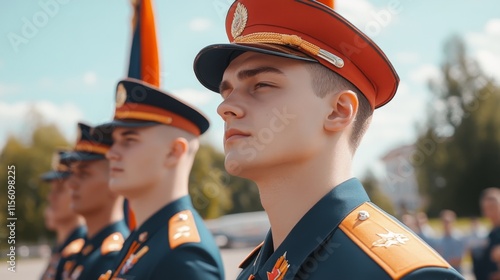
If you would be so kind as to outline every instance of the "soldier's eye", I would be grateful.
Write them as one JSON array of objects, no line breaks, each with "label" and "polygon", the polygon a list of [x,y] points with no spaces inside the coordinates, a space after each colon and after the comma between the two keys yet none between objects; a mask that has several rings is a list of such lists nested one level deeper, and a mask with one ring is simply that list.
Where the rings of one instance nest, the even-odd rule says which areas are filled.
[{"label": "soldier's eye", "polygon": [[136,139],[134,138],[127,138],[126,137],[125,142],[130,143],[136,141]]},{"label": "soldier's eye", "polygon": [[258,83],[255,85],[255,89],[262,88],[262,87],[266,87],[270,86],[269,84],[265,83]]}]

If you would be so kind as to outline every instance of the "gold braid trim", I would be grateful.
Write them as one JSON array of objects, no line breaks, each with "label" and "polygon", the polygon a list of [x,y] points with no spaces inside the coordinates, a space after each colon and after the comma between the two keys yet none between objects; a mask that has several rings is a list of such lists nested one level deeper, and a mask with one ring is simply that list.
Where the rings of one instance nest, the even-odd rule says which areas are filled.
[{"label": "gold braid trim", "polygon": [[308,54],[314,56],[318,56],[326,60],[334,65],[339,68],[342,68],[344,65],[344,61],[339,57],[327,51],[322,49],[314,44],[307,41],[296,35],[292,35],[269,32],[257,32],[259,33],[254,33],[243,36],[240,36],[234,39],[233,43],[255,43],[274,44],[292,46],[304,51]]},{"label": "gold braid trim", "polygon": [[315,56],[319,53],[320,49],[319,47],[311,43],[304,40],[296,35],[291,35],[275,33],[267,32],[260,32],[238,37],[233,41],[236,43],[263,43],[284,45],[288,45],[296,47],[302,49],[308,53]]}]

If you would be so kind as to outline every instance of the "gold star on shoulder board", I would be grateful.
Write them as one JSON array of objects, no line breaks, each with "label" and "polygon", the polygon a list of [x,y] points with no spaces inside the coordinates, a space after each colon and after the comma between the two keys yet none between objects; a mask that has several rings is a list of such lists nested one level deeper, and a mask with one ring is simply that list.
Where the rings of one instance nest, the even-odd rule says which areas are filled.
[{"label": "gold star on shoulder board", "polygon": [[393,231],[386,230],[388,231],[387,233],[377,234],[377,235],[382,238],[372,243],[372,246],[377,247],[389,247],[393,245],[404,245],[408,240],[409,242],[409,238],[402,234],[391,232]]}]

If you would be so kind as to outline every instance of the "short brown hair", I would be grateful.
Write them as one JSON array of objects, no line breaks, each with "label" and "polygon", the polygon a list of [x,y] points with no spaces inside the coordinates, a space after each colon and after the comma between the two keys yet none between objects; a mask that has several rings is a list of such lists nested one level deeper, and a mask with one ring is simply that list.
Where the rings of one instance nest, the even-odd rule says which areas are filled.
[{"label": "short brown hair", "polygon": [[352,133],[350,138],[351,146],[354,152],[358,147],[369,125],[369,120],[374,111],[366,97],[362,93],[361,91],[350,82],[341,76],[322,65],[318,63],[308,63],[308,67],[312,78],[312,86],[317,96],[321,98],[325,97],[328,93],[332,92],[336,93],[345,90],[350,90],[354,92],[358,98],[359,104],[358,110],[355,119]]},{"label": "short brown hair", "polygon": [[481,201],[490,200],[494,200],[497,202],[495,203],[500,203],[500,189],[495,187],[485,188],[481,193],[480,198]]}]

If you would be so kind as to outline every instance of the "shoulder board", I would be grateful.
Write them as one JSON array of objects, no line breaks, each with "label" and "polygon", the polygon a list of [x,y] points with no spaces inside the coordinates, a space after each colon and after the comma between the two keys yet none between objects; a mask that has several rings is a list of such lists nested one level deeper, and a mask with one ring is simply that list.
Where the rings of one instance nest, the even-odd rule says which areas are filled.
[{"label": "shoulder board", "polygon": [[261,242],[258,246],[253,249],[247,256],[239,265],[238,267],[240,268],[244,268],[248,266],[249,262],[251,262],[256,256],[260,251],[264,243],[265,242]]},{"label": "shoulder board", "polygon": [[198,243],[201,241],[193,215],[191,210],[184,210],[177,213],[170,218],[168,226],[169,228],[169,240],[170,248],[173,249],[183,244],[188,243]]},{"label": "shoulder board", "polygon": [[61,256],[65,258],[75,254],[79,253],[83,247],[85,243],[84,239],[82,238],[78,238],[69,243],[61,252]]},{"label": "shoulder board", "polygon": [[116,232],[111,234],[103,240],[101,247],[101,254],[104,255],[109,254],[107,253],[119,251],[123,248],[122,247],[124,242],[124,238],[122,234],[120,232]]},{"label": "shoulder board", "polygon": [[417,236],[397,222],[397,221],[370,203],[367,202],[352,211],[342,222],[339,227],[343,232],[373,260],[389,274],[392,279],[398,279],[414,270],[427,266],[449,268],[451,267],[443,258]]}]

